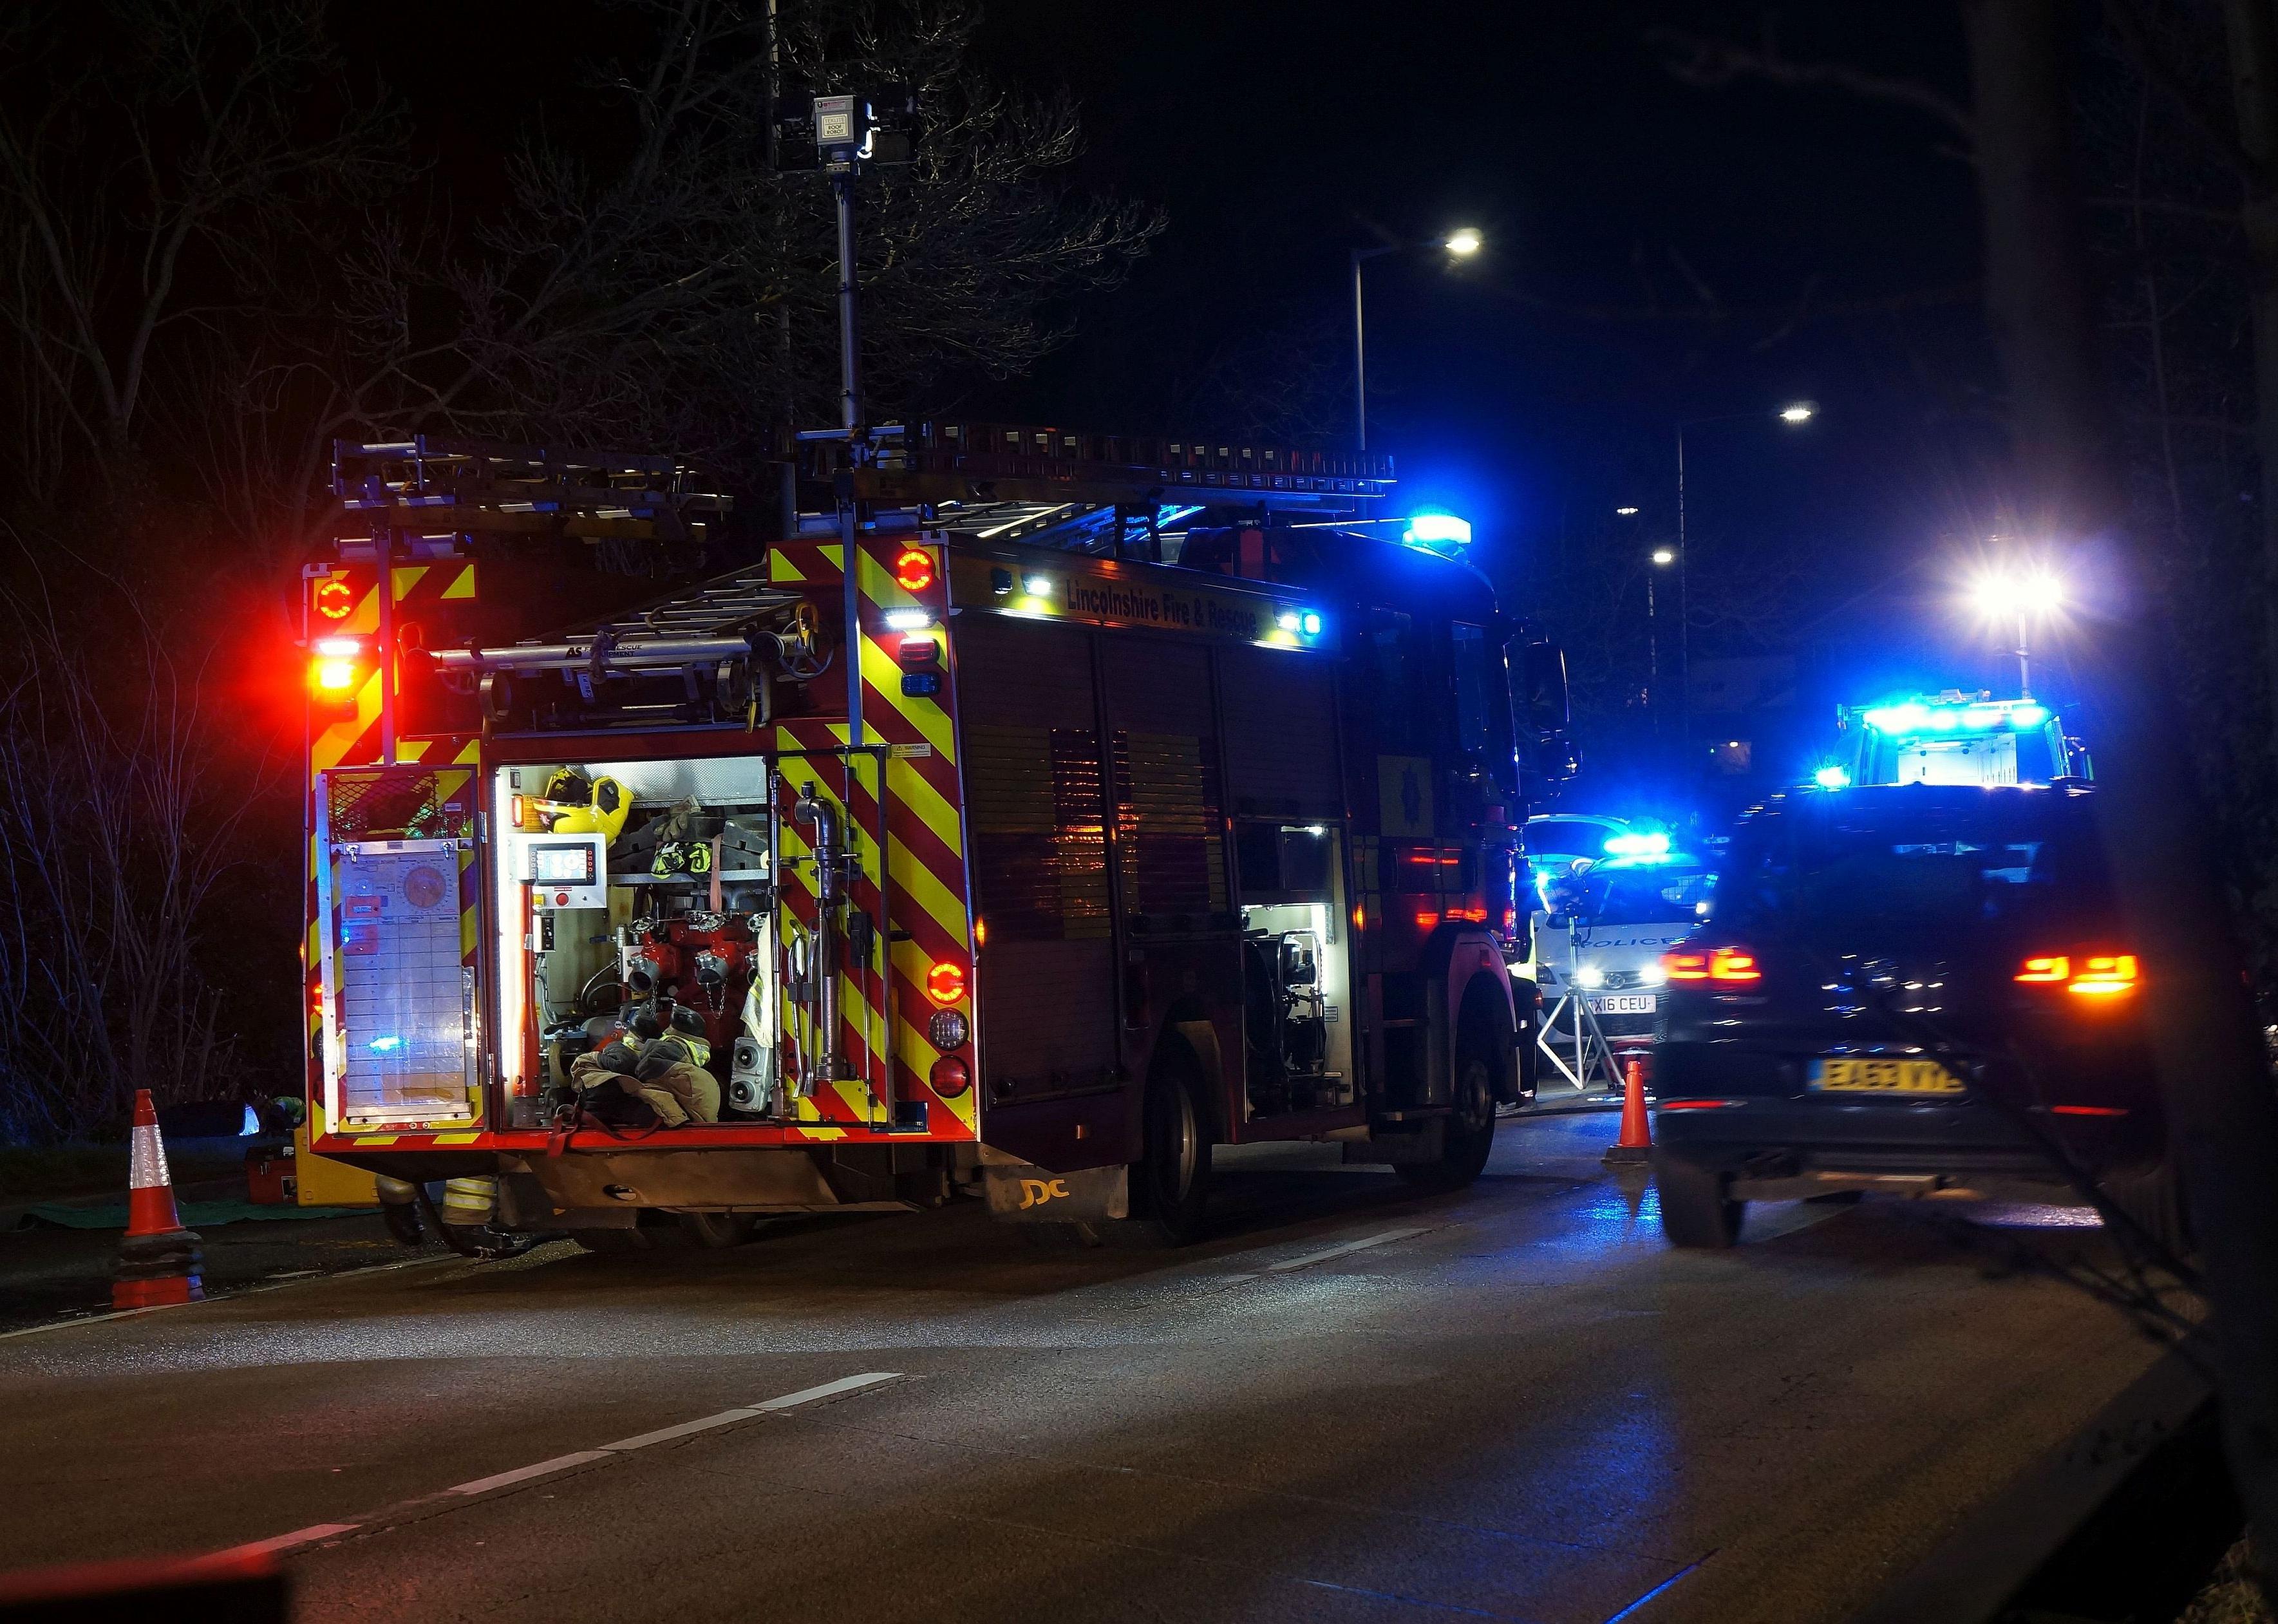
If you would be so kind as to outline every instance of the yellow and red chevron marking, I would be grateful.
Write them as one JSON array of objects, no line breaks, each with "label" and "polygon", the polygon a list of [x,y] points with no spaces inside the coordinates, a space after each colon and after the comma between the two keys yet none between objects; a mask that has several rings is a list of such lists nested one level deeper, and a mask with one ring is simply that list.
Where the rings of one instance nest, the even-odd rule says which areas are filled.
[{"label": "yellow and red chevron marking", "polygon": [[418,614],[440,605],[471,601],[477,598],[476,566],[472,561],[454,559],[425,563],[401,564],[392,567],[391,575],[399,619],[416,618]]},{"label": "yellow and red chevron marking", "polygon": [[[456,640],[441,634],[456,629],[449,623],[477,598],[476,566],[471,561],[451,560],[440,563],[396,565],[389,571],[397,624],[421,624],[430,647]],[[381,720],[384,674],[395,651],[383,648],[354,695],[354,708],[312,712],[311,775],[336,766],[378,762],[382,754]],[[363,586],[353,609],[344,620],[325,626],[326,632],[377,639],[380,620],[378,581],[369,569],[343,572],[338,578],[355,581]],[[431,749],[424,753],[410,744],[399,748],[398,760],[433,760]]]},{"label": "yellow and red chevron marking", "polygon": [[[929,1086],[932,1067],[940,1055],[927,1034],[932,1015],[947,1006],[970,1016],[971,935],[952,694],[944,659],[943,690],[934,697],[903,694],[898,652],[905,634],[880,629],[889,609],[927,608],[940,616],[946,571],[938,543],[906,532],[864,538],[857,546],[860,630],[853,637],[862,675],[866,744],[885,747],[883,818],[876,755],[861,755],[851,786],[842,769],[829,775],[852,827],[864,831],[861,873],[854,885],[856,906],[875,908],[877,887],[883,885],[891,931],[884,988],[875,972],[863,977],[866,1018],[875,1034],[890,1019],[897,1097],[927,1101],[932,1134],[958,1138],[977,1137],[978,1096],[973,1088],[944,1099]],[[837,543],[793,541],[770,553],[772,583],[811,586],[826,609],[843,601]],[[915,544],[935,552],[935,586],[913,594],[896,579],[896,560]],[[843,750],[848,733],[844,723],[784,725],[787,747]],[[941,965],[954,966],[968,992],[945,1007],[928,995],[928,977]],[[939,624],[920,634],[941,643],[947,634]],[[816,697],[827,705],[839,697],[830,692]],[[813,919],[810,896],[801,918]]]}]

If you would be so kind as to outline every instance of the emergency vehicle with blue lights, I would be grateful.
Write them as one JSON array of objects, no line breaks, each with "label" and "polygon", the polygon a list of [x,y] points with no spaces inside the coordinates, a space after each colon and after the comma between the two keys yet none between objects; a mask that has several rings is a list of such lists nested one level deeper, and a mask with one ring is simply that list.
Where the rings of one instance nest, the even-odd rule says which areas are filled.
[{"label": "emergency vehicle with blue lights", "polygon": [[2088,753],[2050,706],[2030,697],[1997,701],[1988,693],[1950,690],[1838,712],[1838,731],[1846,737],[1838,758],[1816,769],[1814,779],[1822,789],[1888,784],[2004,785],[2085,780],[2093,776]]},{"label": "emergency vehicle with blue lights", "polygon": [[[1441,523],[1405,546],[1355,522],[1393,494],[1390,459],[998,425],[917,425],[864,460],[831,443],[799,443],[796,531],[738,557],[725,497],[679,461],[426,440],[337,448],[338,541],[306,566],[309,1103],[303,1152],[382,1176],[384,1199],[448,1183],[445,1229],[493,1238],[562,1230],[596,1248],[733,1242],[768,1214],[920,1207],[974,1195],[1005,1220],[1185,1240],[1199,1229],[1212,1145],[1311,1138],[1442,1185],[1478,1173],[1499,1105],[1532,1088],[1533,990],[1507,973],[1527,925],[1515,884],[1527,804],[1569,768],[1563,659],[1531,626],[1506,617]],[[570,1070],[646,1010],[674,1009],[720,1085],[716,1115],[639,1129],[599,1125],[576,1107]],[[852,500],[852,594],[836,503]]]}]

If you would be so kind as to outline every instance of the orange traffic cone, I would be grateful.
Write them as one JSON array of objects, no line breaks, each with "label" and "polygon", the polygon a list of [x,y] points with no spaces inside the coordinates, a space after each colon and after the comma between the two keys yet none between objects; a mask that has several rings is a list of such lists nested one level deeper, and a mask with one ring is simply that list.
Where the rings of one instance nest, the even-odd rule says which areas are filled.
[{"label": "orange traffic cone", "polygon": [[1644,1099],[1643,1061],[1633,1056],[1627,1061],[1625,1093],[1618,1139],[1604,1154],[1603,1161],[1609,1165],[1644,1164],[1649,1158],[1651,1145],[1650,1129]]},{"label": "orange traffic cone", "polygon": [[124,1310],[203,1300],[201,1237],[181,1227],[152,1099],[147,1089],[137,1092],[131,1135],[129,1220],[114,1275],[113,1306]]}]

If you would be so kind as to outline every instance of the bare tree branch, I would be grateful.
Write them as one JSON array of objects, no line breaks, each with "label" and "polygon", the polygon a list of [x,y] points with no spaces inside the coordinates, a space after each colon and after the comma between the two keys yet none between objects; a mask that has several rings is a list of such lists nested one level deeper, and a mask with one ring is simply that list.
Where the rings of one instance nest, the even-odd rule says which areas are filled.
[{"label": "bare tree branch", "polygon": [[1750,79],[1793,88],[1832,89],[1860,98],[1907,107],[1941,124],[1968,145],[1975,142],[1975,124],[1968,110],[1938,87],[1921,80],[1892,77],[1839,62],[1793,60],[1784,56],[1771,40],[1756,48],[1670,28],[1648,30],[1647,41],[1664,51],[1664,67],[1681,81],[1706,88],[1722,88]]}]

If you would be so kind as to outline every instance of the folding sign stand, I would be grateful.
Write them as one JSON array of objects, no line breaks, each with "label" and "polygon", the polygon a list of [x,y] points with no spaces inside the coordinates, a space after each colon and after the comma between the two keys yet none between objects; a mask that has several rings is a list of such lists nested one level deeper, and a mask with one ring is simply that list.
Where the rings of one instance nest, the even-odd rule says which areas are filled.
[{"label": "folding sign stand", "polygon": [[[1624,1086],[1624,1076],[1594,1013],[1589,1008],[1586,992],[1575,984],[1578,954],[1570,930],[1568,972],[1563,984],[1565,990],[1536,1030],[1537,1047],[1573,1088],[1581,1092],[1592,1092],[1592,1080],[1602,1074],[1607,1090],[1618,1092]],[[1571,1039],[1563,1038],[1557,1030],[1560,1017],[1571,1006],[1574,1023]],[[1562,1044],[1571,1053],[1561,1053]]]}]

